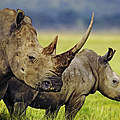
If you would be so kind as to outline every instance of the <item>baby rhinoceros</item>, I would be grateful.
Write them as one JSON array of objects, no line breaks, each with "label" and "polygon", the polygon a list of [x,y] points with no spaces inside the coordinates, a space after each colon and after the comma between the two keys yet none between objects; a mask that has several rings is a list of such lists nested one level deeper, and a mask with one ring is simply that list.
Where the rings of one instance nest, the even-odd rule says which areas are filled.
[{"label": "baby rhinoceros", "polygon": [[108,52],[103,56],[101,56],[97,55],[94,51],[86,49],[83,50],[75,56],[69,67],[65,70],[62,76],[63,84],[63,86],[60,92],[37,92],[31,88],[20,82],[14,78],[10,79],[8,83],[8,88],[5,96],[3,99],[11,115],[15,115],[17,114],[21,115],[24,112],[28,105],[32,107],[42,109],[46,109],[46,116],[54,118],[62,105],[65,105],[65,116],[67,120],[72,120],[80,109],[84,103],[86,96],[87,96],[94,93],[98,90],[99,91],[105,96],[111,99],[119,101],[120,99],[120,77],[114,72],[112,70],[108,62],[111,60],[115,52],[116,51],[111,48],[109,48]]}]

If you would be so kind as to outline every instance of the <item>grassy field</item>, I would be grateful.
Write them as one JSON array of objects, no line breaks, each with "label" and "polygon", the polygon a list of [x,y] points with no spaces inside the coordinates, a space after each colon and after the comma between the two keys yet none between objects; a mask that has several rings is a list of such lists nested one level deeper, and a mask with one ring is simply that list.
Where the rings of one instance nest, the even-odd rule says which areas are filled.
[{"label": "grassy field", "polygon": [[[98,92],[94,93],[96,94],[90,95],[88,96],[82,108],[78,113],[75,118],[75,120],[120,120],[120,103],[109,99],[103,96]],[[110,64],[114,71],[118,73],[119,75],[120,64],[119,59],[120,61],[120,35],[116,34],[117,35],[109,34],[91,34],[89,39],[85,45],[84,48],[92,49],[93,50],[97,52],[98,54],[103,55],[107,52],[108,48],[111,47],[114,49],[116,49],[116,53],[112,60],[111,60]],[[65,33],[67,34],[59,33],[59,39],[57,48],[57,52],[58,54],[67,50],[77,43],[80,39],[81,37],[81,35],[77,34],[71,34]],[[29,107],[27,110],[27,118],[30,120],[44,120],[43,115],[44,117],[44,110],[40,110],[34,109]],[[56,35],[56,33],[40,33],[38,37],[39,37],[40,43],[42,46],[46,46],[47,45],[53,40]],[[10,118],[10,117],[3,101],[0,101],[0,120],[9,120]],[[62,106],[57,117],[56,120],[63,120],[64,118],[64,106]]]}]

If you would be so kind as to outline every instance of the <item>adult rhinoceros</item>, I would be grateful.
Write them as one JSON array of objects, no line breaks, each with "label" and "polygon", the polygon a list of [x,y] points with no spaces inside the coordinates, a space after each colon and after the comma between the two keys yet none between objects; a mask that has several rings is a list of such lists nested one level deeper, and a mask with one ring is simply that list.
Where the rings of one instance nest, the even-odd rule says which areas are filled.
[{"label": "adult rhinoceros", "polygon": [[82,40],[71,49],[66,52],[59,55],[55,55],[54,52],[56,47],[57,39],[57,38],[47,47],[43,48],[38,42],[36,30],[32,27],[31,19],[25,15],[23,11],[19,9],[17,11],[10,9],[6,9],[0,10],[0,99],[3,97],[6,91],[7,87],[7,81],[14,75],[17,79],[22,81],[33,88],[37,90],[52,91],[58,91],[61,89],[62,85],[62,75],[63,71],[67,68],[77,52],[80,50],[86,41],[89,35],[92,28],[93,22],[93,16],[90,25],[86,33],[83,37]]},{"label": "adult rhinoceros", "polygon": [[[103,56],[98,56],[94,51],[86,49],[82,51],[77,55],[75,57],[68,68],[64,71],[63,75],[63,86],[60,92],[38,92],[30,88],[29,88],[24,84],[20,82],[14,78],[11,79],[8,84],[8,89],[4,98],[3,99],[11,115],[21,115],[25,110],[27,106],[30,106],[34,108],[45,109],[46,109],[46,114],[49,118],[51,116],[53,119],[57,114],[57,113],[62,105],[65,105],[65,116],[67,120],[72,120],[80,109],[84,103],[86,97],[90,94],[94,94],[97,90],[107,97],[114,100],[120,101],[120,76],[119,76],[114,72],[112,70],[108,62],[111,60],[115,52],[116,51],[110,48],[109,47],[109,51]],[[17,87],[12,87],[15,85]]]}]

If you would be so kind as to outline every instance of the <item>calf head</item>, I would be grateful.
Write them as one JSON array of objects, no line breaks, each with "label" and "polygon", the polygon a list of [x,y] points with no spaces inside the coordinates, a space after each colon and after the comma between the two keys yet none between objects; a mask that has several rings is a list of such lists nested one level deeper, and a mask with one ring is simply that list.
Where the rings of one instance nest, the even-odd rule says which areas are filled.
[{"label": "calf head", "polygon": [[59,55],[55,54],[58,35],[55,39],[51,44],[44,48],[40,46],[38,41],[37,38],[37,34],[35,30],[32,26],[31,20],[30,18],[25,16],[23,11],[22,10],[18,10],[16,14],[15,20],[13,24],[11,24],[10,35],[10,40],[9,38],[6,52],[7,51],[8,62],[11,70],[13,73],[17,78],[18,79],[23,81],[28,85],[38,90],[51,91],[58,91],[61,89],[62,85],[62,75],[63,71],[67,68],[77,52],[80,50],[86,41],[89,35],[92,28],[94,14],[92,17],[91,22],[89,26],[87,31],[80,42],[77,44],[71,49],[66,52]]},{"label": "calf head", "polygon": [[109,98],[117,100],[120,100],[120,78],[111,68],[108,62],[111,60],[115,52],[116,51],[111,48],[110,47],[108,51],[104,56],[100,57],[99,58],[99,90],[101,93]]}]

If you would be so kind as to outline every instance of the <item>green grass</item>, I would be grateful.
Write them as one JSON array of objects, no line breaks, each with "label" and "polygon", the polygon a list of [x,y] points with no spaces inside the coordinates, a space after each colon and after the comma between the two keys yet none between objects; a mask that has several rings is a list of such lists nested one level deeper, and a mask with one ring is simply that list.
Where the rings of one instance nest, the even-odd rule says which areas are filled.
[{"label": "green grass", "polygon": [[[107,98],[103,96],[98,92],[96,92],[96,93],[87,97],[85,103],[82,108],[78,113],[75,118],[75,120],[120,120],[120,106],[119,102],[114,101]],[[119,63],[120,57],[120,37],[119,35],[115,35],[109,34],[108,35],[104,34],[91,34],[89,39],[85,45],[84,48],[88,48],[93,50],[97,52],[98,54],[103,55],[106,53],[108,48],[111,47],[117,50],[115,55],[113,58],[110,63],[111,66],[115,72],[119,73],[120,65],[120,61]],[[67,50],[77,43],[80,40],[81,36],[82,35],[76,34],[68,34],[59,33],[59,39],[57,49],[57,54],[61,53]],[[43,116],[45,111],[43,110],[35,109],[28,107],[27,112],[27,118],[30,120],[40,120],[40,119],[44,120]],[[54,38],[57,35],[54,33],[40,33],[38,37],[41,45],[44,46],[48,45]],[[10,117],[3,101],[0,101],[0,120],[9,120],[10,118]],[[64,112],[65,110],[63,105],[60,110],[56,119],[57,120],[63,120],[64,118]]]}]

